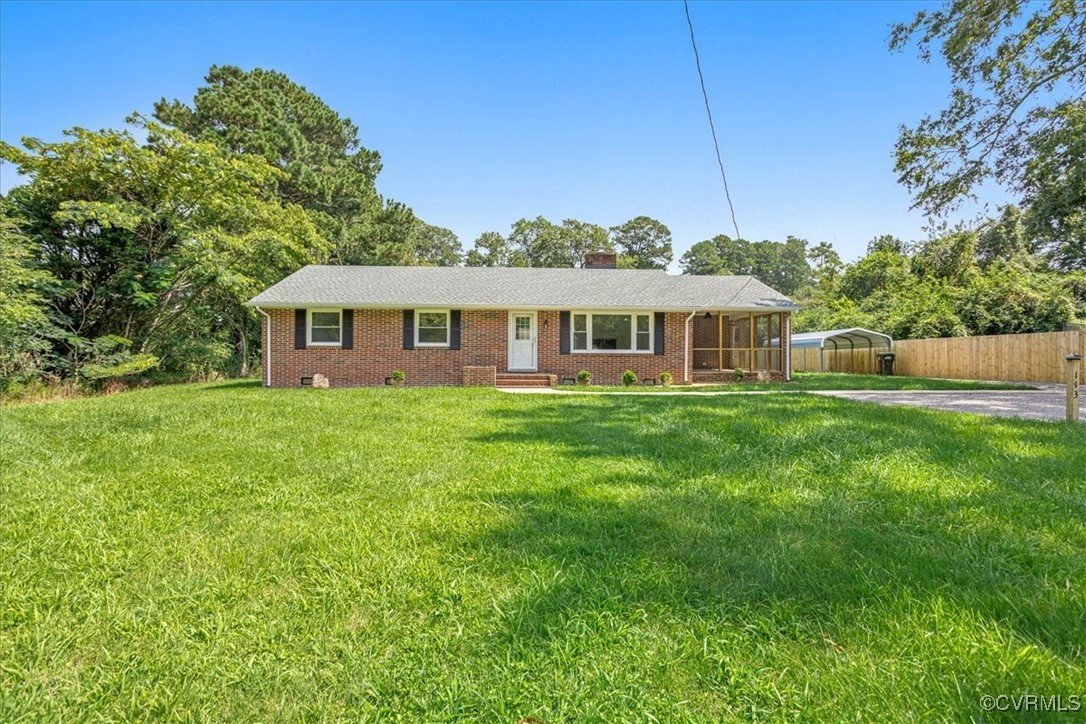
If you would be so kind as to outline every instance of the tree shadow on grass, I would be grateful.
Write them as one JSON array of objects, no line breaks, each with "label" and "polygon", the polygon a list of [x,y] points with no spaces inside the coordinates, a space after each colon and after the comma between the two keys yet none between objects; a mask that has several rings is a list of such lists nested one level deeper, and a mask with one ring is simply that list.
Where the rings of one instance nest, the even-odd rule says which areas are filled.
[{"label": "tree shadow on grass", "polygon": [[526,592],[503,621],[508,641],[562,637],[563,623],[580,610],[654,610],[678,617],[752,609],[788,611],[790,619],[816,632],[828,619],[860,626],[872,610],[903,597],[916,601],[940,598],[1075,665],[1084,665],[1086,520],[1086,431],[1041,423],[997,420],[859,404],[816,397],[765,396],[756,398],[566,400],[493,409],[500,431],[479,436],[476,441],[551,452],[556,467],[540,472],[519,488],[478,494],[471,499],[505,511],[499,524],[451,543],[476,555],[494,556],[510,567],[573,569],[577,575]]}]

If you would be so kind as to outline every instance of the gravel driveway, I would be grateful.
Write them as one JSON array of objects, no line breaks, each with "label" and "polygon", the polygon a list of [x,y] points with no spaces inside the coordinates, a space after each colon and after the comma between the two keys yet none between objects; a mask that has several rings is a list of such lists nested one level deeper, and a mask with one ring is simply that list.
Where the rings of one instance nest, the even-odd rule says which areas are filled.
[{"label": "gravel driveway", "polygon": [[879,404],[912,406],[956,412],[961,412],[1052,421],[1065,419],[1065,392],[1063,387],[1052,386],[1041,390],[1019,391],[823,391],[811,393],[859,401],[874,402]]}]

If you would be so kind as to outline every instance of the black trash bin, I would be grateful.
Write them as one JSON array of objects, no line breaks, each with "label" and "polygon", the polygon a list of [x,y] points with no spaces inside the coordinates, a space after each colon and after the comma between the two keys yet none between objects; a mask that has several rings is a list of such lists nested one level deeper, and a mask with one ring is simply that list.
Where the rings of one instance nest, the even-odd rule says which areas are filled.
[{"label": "black trash bin", "polygon": [[882,375],[893,376],[893,369],[895,357],[895,353],[879,353],[877,356],[877,374]]}]

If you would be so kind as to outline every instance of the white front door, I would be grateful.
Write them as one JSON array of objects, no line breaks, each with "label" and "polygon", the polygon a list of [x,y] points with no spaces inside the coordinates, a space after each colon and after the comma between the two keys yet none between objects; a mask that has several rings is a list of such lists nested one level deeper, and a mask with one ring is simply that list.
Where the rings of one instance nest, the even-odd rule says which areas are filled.
[{"label": "white front door", "polygon": [[537,370],[537,317],[536,312],[509,312],[508,370]]}]

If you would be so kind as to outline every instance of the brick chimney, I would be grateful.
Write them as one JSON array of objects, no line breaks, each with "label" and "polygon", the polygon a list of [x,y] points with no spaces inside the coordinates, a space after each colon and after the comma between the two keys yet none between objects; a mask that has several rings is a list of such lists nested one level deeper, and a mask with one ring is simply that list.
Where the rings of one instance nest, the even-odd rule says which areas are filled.
[{"label": "brick chimney", "polygon": [[585,259],[584,268],[589,269],[613,269],[617,268],[617,254],[613,251],[594,251],[585,253]]}]

